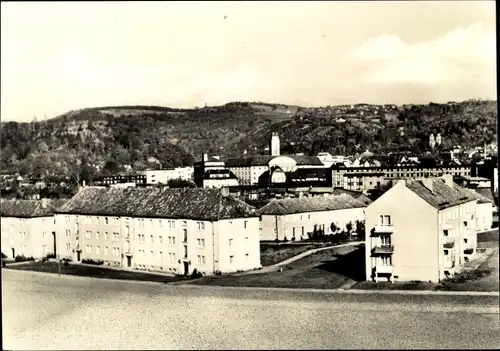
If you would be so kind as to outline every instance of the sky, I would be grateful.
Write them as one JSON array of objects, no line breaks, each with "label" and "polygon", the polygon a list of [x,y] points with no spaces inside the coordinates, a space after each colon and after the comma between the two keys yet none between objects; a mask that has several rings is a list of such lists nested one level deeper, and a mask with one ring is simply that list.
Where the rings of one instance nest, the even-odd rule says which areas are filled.
[{"label": "sky", "polygon": [[359,103],[397,104],[460,101],[472,98],[496,99],[496,26],[494,1],[410,1],[252,2],[1,2],[1,119],[20,121],[51,118],[68,111],[88,107],[120,105],[154,105],[187,108],[208,105],[218,105],[233,101],[260,101],[306,106],[320,106]]}]

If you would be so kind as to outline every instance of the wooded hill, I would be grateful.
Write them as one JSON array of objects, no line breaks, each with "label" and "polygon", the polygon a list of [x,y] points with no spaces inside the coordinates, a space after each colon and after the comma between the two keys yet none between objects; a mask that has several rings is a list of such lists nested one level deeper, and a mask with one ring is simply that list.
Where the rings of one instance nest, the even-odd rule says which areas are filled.
[{"label": "wooded hill", "polygon": [[318,108],[305,108],[275,104],[239,102],[229,103],[222,106],[191,109],[177,109],[153,106],[124,106],[80,109],[48,120],[26,123],[2,122],[0,126],[1,167],[2,173],[15,172],[33,177],[42,177],[48,175],[70,175],[85,168],[86,172],[96,173],[95,166],[100,166],[100,172],[112,172],[123,171],[125,165],[131,166],[134,171],[151,167],[169,167],[190,165],[201,159],[202,152],[225,157],[238,157],[246,150],[251,154],[260,154],[267,145],[272,132],[279,132],[283,153],[295,153],[316,154],[322,150],[336,154],[354,154],[369,150],[375,153],[407,150],[418,154],[427,150],[430,133],[441,133],[443,140],[442,149],[456,145],[475,146],[496,140],[496,101],[469,100],[465,102],[443,104],[413,105],[394,107],[360,104],[352,106],[334,106]]}]

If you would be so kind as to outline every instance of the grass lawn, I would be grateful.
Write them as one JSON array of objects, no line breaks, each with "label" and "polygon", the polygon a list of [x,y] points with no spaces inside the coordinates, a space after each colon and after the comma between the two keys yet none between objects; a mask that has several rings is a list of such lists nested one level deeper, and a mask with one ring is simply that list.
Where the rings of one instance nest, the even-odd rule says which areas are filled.
[{"label": "grass lawn", "polygon": [[359,266],[360,259],[364,256],[364,247],[360,248],[350,247],[343,247],[341,248],[324,250],[305,257],[290,264],[284,267],[282,272],[261,273],[237,276],[228,275],[211,277],[204,277],[198,280],[190,282],[190,284],[203,285],[230,286],[255,287],[311,288],[316,288],[333,289],[338,288],[349,279],[358,280],[364,273],[364,267]]},{"label": "grass lawn", "polygon": [[[81,265],[70,264],[67,266],[61,265],[61,274],[79,276],[98,278],[105,278],[127,280],[162,282],[167,283],[182,280],[186,280],[187,278],[175,276],[158,275],[153,273],[147,273],[109,269],[96,266],[96,267],[85,266]],[[58,272],[58,264],[55,262],[47,262],[43,264],[34,262],[26,262],[28,263],[11,266],[8,266],[2,269],[22,270],[29,271],[52,273],[57,274]]]},{"label": "grass lawn", "polygon": [[322,243],[293,242],[295,243],[280,243],[278,246],[274,243],[261,243],[260,247],[261,265],[264,266],[269,266],[283,261],[307,251],[316,248],[325,246],[328,244]]},{"label": "grass lawn", "polygon": [[418,290],[463,291],[499,291],[499,259],[498,242],[483,242],[485,247],[490,247],[496,245],[495,251],[488,259],[475,270],[471,271],[465,271],[458,274],[451,278],[440,283],[418,282],[381,282],[361,281],[354,285],[351,289],[376,290]]}]

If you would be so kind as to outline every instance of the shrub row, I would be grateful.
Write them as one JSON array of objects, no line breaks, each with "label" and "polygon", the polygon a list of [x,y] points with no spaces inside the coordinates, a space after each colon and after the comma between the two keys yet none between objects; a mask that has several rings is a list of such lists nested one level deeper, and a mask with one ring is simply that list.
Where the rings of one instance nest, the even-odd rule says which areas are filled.
[{"label": "shrub row", "polygon": [[103,265],[104,263],[104,261],[102,260],[83,259],[82,259],[81,263],[87,264],[98,265]]},{"label": "shrub row", "polygon": [[32,261],[35,259],[32,257],[26,257],[23,255],[18,255],[15,257],[15,261],[18,262]]}]

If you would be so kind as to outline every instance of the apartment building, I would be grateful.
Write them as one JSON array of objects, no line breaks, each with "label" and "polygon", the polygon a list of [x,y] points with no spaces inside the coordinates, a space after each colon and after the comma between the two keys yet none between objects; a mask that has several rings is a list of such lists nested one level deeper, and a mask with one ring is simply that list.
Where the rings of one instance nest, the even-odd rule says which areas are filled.
[{"label": "apartment building", "polygon": [[331,225],[333,222],[336,228],[345,229],[346,224],[350,222],[353,226],[358,221],[363,221],[365,205],[351,196],[346,194],[340,195],[332,195],[311,197],[291,198],[279,200],[273,200],[258,211],[260,215],[260,240],[265,241],[278,239],[283,241],[285,237],[289,240],[303,240],[308,238],[308,233],[312,233],[316,230],[321,230],[326,234],[332,234]]},{"label": "apartment building", "polygon": [[11,258],[18,256],[41,258],[56,252],[56,246],[55,237],[56,227],[54,214],[54,210],[64,204],[65,200],[58,200],[42,199],[40,200],[1,200],[0,211],[1,243],[2,253]]},{"label": "apartment building", "polygon": [[62,256],[78,261],[83,259],[102,260],[108,265],[130,269],[171,272],[178,274],[190,274],[195,269],[205,274],[255,269],[260,267],[259,224],[258,216],[252,207],[229,195],[226,189],[200,189],[196,188],[168,189],[144,188],[83,188],[56,213],[58,247]]},{"label": "apartment building", "polygon": [[179,168],[174,168],[155,170],[147,170],[143,172],[146,178],[146,184],[167,184],[171,180],[176,179],[189,180],[193,180],[194,168],[192,167],[177,167]]},{"label": "apartment building", "polygon": [[471,175],[471,166],[465,165],[426,167],[422,165],[410,166],[391,166],[369,167],[348,167],[337,165],[331,166],[332,178],[332,187],[349,189],[348,181],[353,178],[348,175],[355,174],[357,179],[362,178],[361,184],[369,184],[370,180],[375,175],[383,174],[384,181],[393,181],[401,179],[423,179],[427,177],[440,177],[444,175],[461,176],[467,177]]},{"label": "apartment building", "polygon": [[365,213],[366,243],[366,274],[367,280],[409,281],[414,280],[437,282],[460,271],[464,264],[473,258],[477,248],[476,231],[476,198],[467,191],[454,184],[451,176],[441,178],[426,178],[420,181],[401,180],[379,198],[367,207]]}]

